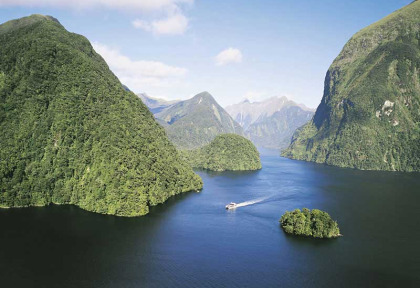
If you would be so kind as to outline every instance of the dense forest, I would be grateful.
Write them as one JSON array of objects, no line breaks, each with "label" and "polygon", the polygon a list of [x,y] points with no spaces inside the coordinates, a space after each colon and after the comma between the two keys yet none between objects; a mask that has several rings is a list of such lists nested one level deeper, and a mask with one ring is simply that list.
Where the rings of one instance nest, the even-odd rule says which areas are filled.
[{"label": "dense forest", "polygon": [[283,152],[283,156],[344,167],[372,170],[420,171],[420,99],[420,1],[415,1],[379,21],[363,29],[351,38],[328,70],[325,80],[324,95],[312,121],[297,131],[288,150]]},{"label": "dense forest", "polygon": [[0,159],[0,207],[43,206],[51,203],[64,204],[74,204],[89,211],[122,216],[136,216],[148,213],[149,206],[164,202],[168,197],[179,193],[202,188],[202,181],[182,159],[167,138],[164,129],[156,123],[153,116],[137,96],[125,89],[109,69],[106,63],[94,50],[86,37],[67,32],[57,20],[49,16],[33,15],[0,25]]},{"label": "dense forest", "polygon": [[340,236],[340,233],[337,222],[333,221],[328,213],[322,211],[317,209],[310,210],[306,208],[303,208],[302,211],[298,208],[291,212],[287,212],[282,216],[280,220],[281,226],[284,230],[287,233],[300,236],[305,236],[317,238],[329,238],[336,237]]},{"label": "dense forest", "polygon": [[234,134],[223,134],[218,136],[209,144],[201,148],[193,150],[185,150],[181,151],[184,158],[193,168],[198,168],[216,171],[223,171],[228,170],[232,171],[245,170],[257,170],[262,168],[258,151],[251,141],[241,136]]}]

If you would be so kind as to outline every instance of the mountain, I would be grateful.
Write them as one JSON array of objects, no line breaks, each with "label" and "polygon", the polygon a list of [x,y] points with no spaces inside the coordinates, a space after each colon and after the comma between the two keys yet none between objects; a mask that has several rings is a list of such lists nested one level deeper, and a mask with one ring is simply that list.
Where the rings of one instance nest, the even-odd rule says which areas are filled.
[{"label": "mountain", "polygon": [[90,211],[121,216],[136,216],[148,213],[149,207],[163,202],[171,196],[183,192],[200,189],[202,185],[201,179],[192,170],[189,165],[181,160],[175,148],[167,139],[164,129],[156,123],[152,114],[134,93],[126,91],[118,79],[109,69],[102,57],[96,53],[87,39],[83,36],[68,32],[57,20],[49,16],[34,15],[0,24],[0,106],[0,207],[42,206],[52,204],[73,204]]},{"label": "mountain", "polygon": [[208,145],[194,150],[185,150],[181,151],[181,154],[184,158],[192,167],[197,168],[206,169],[214,171],[237,171],[258,170],[262,168],[258,151],[251,141],[241,136],[234,134],[222,134],[215,137]]},{"label": "mountain", "polygon": [[256,145],[260,147],[273,148],[286,148],[290,143],[291,138],[296,129],[310,120],[314,114],[313,110],[301,104],[297,104],[285,97],[273,97],[264,101],[258,102],[251,102],[248,100],[226,107],[226,110],[244,129],[245,136],[251,140]]},{"label": "mountain", "polygon": [[169,101],[162,99],[149,96],[145,93],[139,93],[137,95],[148,108],[154,114],[158,113],[165,109],[181,101],[175,100]]},{"label": "mountain", "polygon": [[210,143],[217,135],[227,133],[233,133],[243,135],[243,130],[215,100],[208,92],[203,92],[190,99],[179,102],[154,115],[165,128],[169,138],[178,148],[185,149],[192,149],[200,147]]},{"label": "mountain", "polygon": [[284,149],[288,147],[291,141],[293,134],[296,130],[298,128],[310,121],[313,116],[314,112],[310,111],[306,111],[297,106],[287,106],[267,117],[262,116],[255,122],[251,124],[245,132],[245,134],[257,147],[276,148]]},{"label": "mountain", "polygon": [[258,120],[262,117],[266,118],[271,116],[285,107],[294,106],[300,107],[303,111],[311,111],[313,110],[302,104],[297,104],[284,96],[282,97],[272,97],[266,100],[258,102],[251,102],[247,99],[237,104],[231,105],[225,108],[228,113],[246,130],[247,130],[250,125]]},{"label": "mountain", "polygon": [[359,31],[346,44],[327,72],[323,97],[312,121],[297,131],[290,146],[283,154],[287,157],[345,167],[374,170],[420,171],[420,27],[420,1],[415,1],[379,21]]}]

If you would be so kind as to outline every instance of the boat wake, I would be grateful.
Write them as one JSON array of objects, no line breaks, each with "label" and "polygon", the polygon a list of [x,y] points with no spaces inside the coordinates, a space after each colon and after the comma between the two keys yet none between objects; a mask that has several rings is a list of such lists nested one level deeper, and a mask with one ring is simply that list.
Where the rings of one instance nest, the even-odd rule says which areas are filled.
[{"label": "boat wake", "polygon": [[236,205],[237,209],[239,207],[242,207],[251,205],[262,202],[263,201],[269,198],[270,197],[262,197],[264,198],[260,198],[244,202],[238,203]]}]

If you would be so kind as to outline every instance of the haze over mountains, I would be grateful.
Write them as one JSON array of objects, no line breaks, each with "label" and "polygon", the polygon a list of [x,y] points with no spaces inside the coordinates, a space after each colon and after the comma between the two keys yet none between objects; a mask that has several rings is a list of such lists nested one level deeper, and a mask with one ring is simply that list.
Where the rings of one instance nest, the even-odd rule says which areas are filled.
[{"label": "haze over mountains", "polygon": [[291,138],[295,130],[307,122],[312,118],[314,111],[302,104],[298,104],[284,97],[273,97],[263,101],[255,102],[251,102],[248,100],[226,107],[226,111],[243,127],[245,135],[248,138],[256,145],[260,147],[273,148],[286,148],[290,143]]},{"label": "haze over mountains", "polygon": [[420,1],[415,1],[410,4],[356,33],[347,43],[329,68],[325,80],[324,95],[312,121],[297,131],[291,145],[282,155],[292,158],[360,169],[379,170],[420,171],[420,23]]},{"label": "haze over mountains", "polygon": [[154,114],[158,113],[167,108],[181,101],[179,100],[166,100],[159,98],[155,98],[150,96],[145,93],[139,93],[137,95],[149,109],[153,114]]},{"label": "haze over mountains", "polygon": [[275,113],[286,107],[295,106],[299,107],[305,111],[314,111],[314,109],[309,108],[302,104],[297,104],[293,101],[284,96],[280,97],[272,97],[265,100],[252,102],[248,99],[236,104],[230,105],[225,108],[228,113],[246,130],[251,124],[256,122],[262,118],[266,118],[271,116]]},{"label": "haze over mountains", "polygon": [[218,134],[232,133],[243,136],[243,130],[215,100],[208,92],[203,92],[187,100],[179,101],[168,105],[167,101],[154,99],[143,94],[140,96],[146,104],[149,104],[150,111],[156,111],[154,115],[160,124],[166,129],[169,138],[179,149],[192,149],[200,147],[210,143]]},{"label": "haze over mountains", "polygon": [[233,133],[245,136],[249,139],[258,147],[280,149],[285,148],[290,144],[291,138],[296,129],[310,120],[315,111],[302,104],[298,104],[284,97],[272,97],[266,100],[257,102],[244,101],[227,107],[223,109],[208,92],[203,92],[188,100],[182,101],[178,100],[172,101],[151,97],[144,93],[137,94],[154,114],[157,120],[167,131],[169,138],[178,148],[189,149],[200,147],[209,143],[215,136],[225,133]]}]

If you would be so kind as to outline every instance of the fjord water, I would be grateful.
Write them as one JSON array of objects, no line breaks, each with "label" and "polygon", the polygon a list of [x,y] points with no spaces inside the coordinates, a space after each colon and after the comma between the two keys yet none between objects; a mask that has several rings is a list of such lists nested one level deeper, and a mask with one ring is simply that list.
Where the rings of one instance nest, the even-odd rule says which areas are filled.
[{"label": "fjord water", "polygon": [[[152,208],[148,216],[136,218],[123,218],[94,214],[72,206],[56,206],[15,209],[0,209],[0,277],[2,287],[337,287],[389,287],[420,286],[420,225],[420,174],[364,171],[343,169],[281,158],[277,153],[263,153],[262,158],[263,170],[255,172],[237,172],[213,173],[198,171],[205,183],[201,193],[189,193],[172,198],[165,204]],[[316,208],[327,211],[339,224],[343,237],[330,240],[297,238],[284,234],[277,221],[285,211],[303,207]],[[227,212],[224,206],[230,202],[244,202],[264,198],[260,202]]]}]

